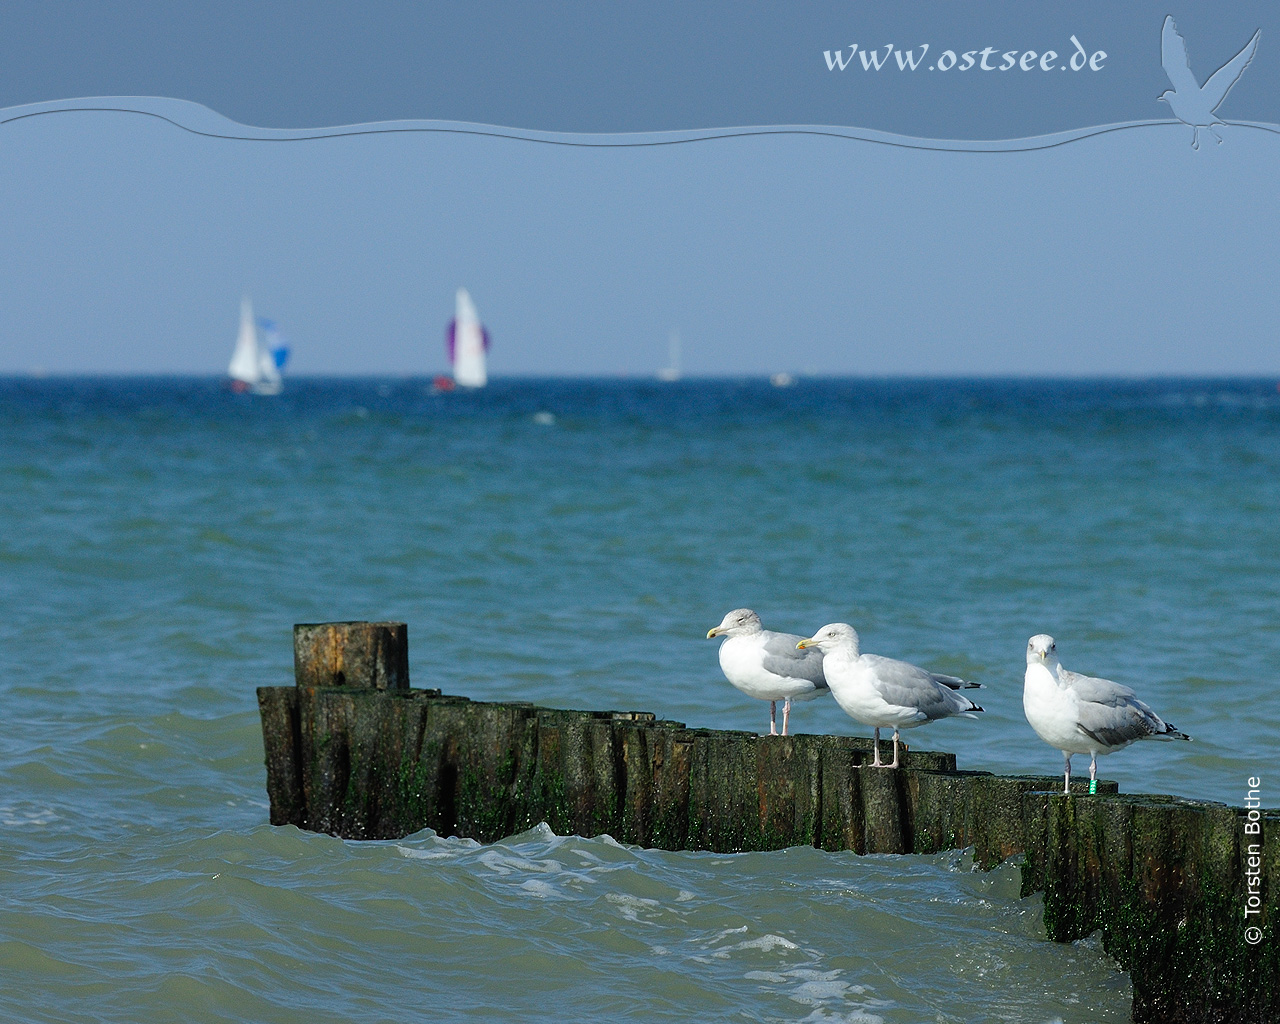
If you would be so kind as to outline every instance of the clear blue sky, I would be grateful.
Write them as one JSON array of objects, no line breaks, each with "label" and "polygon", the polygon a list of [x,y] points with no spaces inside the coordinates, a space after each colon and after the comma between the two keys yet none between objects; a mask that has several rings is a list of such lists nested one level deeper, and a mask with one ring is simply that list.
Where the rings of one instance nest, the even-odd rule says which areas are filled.
[{"label": "clear blue sky", "polygon": [[[138,115],[79,113],[0,124],[0,261],[0,372],[223,372],[231,350],[242,291],[293,338],[296,373],[428,373],[443,367],[442,333],[458,285],[469,287],[494,338],[493,373],[650,374],[665,361],[667,332],[680,328],[689,373],[1049,374],[1274,373],[1280,370],[1275,328],[1280,300],[1269,278],[1280,254],[1280,207],[1274,194],[1280,135],[1238,127],[1192,152],[1189,127],[1136,128],[1032,154],[927,153],[834,138],[760,137],[655,149],[581,150],[467,136],[407,135],[274,144],[201,138]],[[161,91],[206,103],[242,120],[275,126],[392,117],[466,117],[534,127],[600,129],[823,120],[934,136],[999,138],[1032,133],[1043,100],[1044,130],[1169,115],[1153,98],[1167,85],[1159,64],[1160,12],[1147,15],[1145,53],[1134,43],[1130,9],[1109,28],[1107,3],[1064,8],[1114,51],[1115,78],[1062,76],[1065,84],[964,81],[953,95],[920,74],[845,82],[761,60],[780,7],[762,4],[731,25],[727,9],[707,4],[690,23],[709,38],[719,15],[726,47],[754,25],[753,83],[735,110],[717,78],[688,103],[644,83],[660,62],[631,53],[625,93],[612,92],[616,124],[585,71],[530,75],[527,53],[507,71],[508,117],[487,73],[473,87],[398,93],[369,50],[334,61],[341,21],[315,21],[272,76],[213,69],[235,34],[205,15],[172,16],[149,36],[151,60],[129,70],[129,43],[112,56],[78,20],[81,5],[48,4],[41,23],[29,4],[18,4],[19,41],[47,39],[51,72],[15,73],[13,36],[0,59],[0,105],[75,94]],[[1267,107],[1280,77],[1262,15],[1241,7],[1213,34],[1203,13],[1176,13],[1201,80],[1264,25],[1259,54],[1221,110],[1230,119],[1278,120]],[[889,26],[949,46],[952,38],[1035,39],[1076,23],[1064,14],[1047,26],[1008,18],[1009,5],[974,6],[963,19],[929,21],[925,4],[911,26]],[[847,41],[804,19],[781,41],[801,52],[850,43],[890,6],[845,4],[808,9],[851,26]],[[494,54],[490,29],[454,27],[453,66],[434,42],[423,59],[437,82]],[[694,75],[698,48],[649,17],[638,34],[656,53],[685,55],[674,77]],[[557,45],[592,52],[590,30],[612,47],[624,22],[581,25]],[[858,89],[866,117],[827,118],[831,88]],[[307,25],[303,5],[266,4],[270,17]],[[247,34],[246,50],[264,60],[268,23]],[[910,113],[930,93],[952,97],[927,117]],[[538,21],[544,43],[575,7]],[[308,109],[303,85],[333,80]],[[188,46],[203,30],[212,41],[193,62]],[[57,11],[72,20],[65,40],[55,33]],[[358,64],[373,84],[348,90]],[[388,17],[370,20],[366,35],[390,30]],[[771,81],[792,105],[767,99]]]}]

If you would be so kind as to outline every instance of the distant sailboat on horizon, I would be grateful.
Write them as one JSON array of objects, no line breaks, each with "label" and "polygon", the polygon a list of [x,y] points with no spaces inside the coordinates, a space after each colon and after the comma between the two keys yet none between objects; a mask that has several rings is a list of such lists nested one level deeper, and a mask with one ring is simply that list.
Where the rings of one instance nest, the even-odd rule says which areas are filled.
[{"label": "distant sailboat on horizon", "polygon": [[476,306],[465,288],[459,288],[456,294],[455,317],[450,321],[446,334],[446,347],[453,372],[453,377],[437,377],[434,384],[438,390],[450,390],[454,387],[479,388],[487,385],[486,355],[490,342],[488,332],[480,322]]},{"label": "distant sailboat on horizon", "polygon": [[[281,370],[288,358],[289,350],[283,343],[277,325],[270,320],[255,320],[250,299],[246,296],[242,299],[239,334],[228,368],[230,388],[237,393],[249,392],[260,395],[278,395],[282,389]],[[264,345],[258,341],[258,325],[263,327],[268,339]]]},{"label": "distant sailboat on horizon", "polygon": [[669,336],[669,364],[657,372],[658,379],[662,381],[673,382],[681,379],[681,342],[678,330],[672,330]]}]

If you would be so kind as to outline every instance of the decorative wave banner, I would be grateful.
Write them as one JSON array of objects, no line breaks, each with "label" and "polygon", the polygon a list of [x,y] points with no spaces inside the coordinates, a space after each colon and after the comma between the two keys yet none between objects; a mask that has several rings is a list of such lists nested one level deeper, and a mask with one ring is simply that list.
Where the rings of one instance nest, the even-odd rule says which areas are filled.
[{"label": "decorative wave banner", "polygon": [[[407,134],[461,135],[505,139],[546,145],[589,148],[658,147],[751,137],[786,136],[824,137],[912,149],[958,152],[1024,152],[1048,149],[1100,135],[1138,129],[1178,130],[1187,133],[1189,144],[1199,147],[1199,129],[1192,123],[1175,118],[1151,119],[1088,127],[1031,137],[991,140],[915,138],[876,130],[828,125],[764,125],[669,131],[617,133],[584,133],[552,132],[484,124],[429,120],[407,120],[299,129],[276,129],[239,124],[198,103],[154,97],[97,97],[26,105],[0,110],[0,128],[28,120],[66,114],[127,115],[160,120],[182,131],[208,138],[272,143],[313,141],[361,136]],[[1222,142],[1218,129],[1234,128],[1280,134],[1280,123],[1212,120],[1213,136]]]}]

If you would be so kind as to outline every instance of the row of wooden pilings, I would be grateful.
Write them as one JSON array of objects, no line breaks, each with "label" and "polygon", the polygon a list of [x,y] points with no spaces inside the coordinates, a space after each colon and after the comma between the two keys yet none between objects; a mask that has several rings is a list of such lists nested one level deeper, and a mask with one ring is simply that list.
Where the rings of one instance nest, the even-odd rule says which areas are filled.
[{"label": "row of wooden pilings", "polygon": [[330,623],[295,627],[296,686],[259,688],[272,822],[355,839],[396,839],[424,828],[491,843],[545,822],[558,834],[610,835],[619,841],[668,850],[753,851],[808,844],[825,850],[909,854],[970,847],[982,868],[1021,856],[1022,895],[1043,892],[1045,929],[1052,940],[1071,941],[1101,929],[1104,949],[1132,975],[1135,1022],[1280,1021],[1280,815],[1164,796],[1119,795],[1115,783],[1101,782],[1097,796],[1060,793],[1061,778],[958,771],[953,754],[911,750],[898,770],[861,770],[872,756],[869,739],[815,735],[777,737],[688,727],[641,712],[578,711],[475,701],[408,686],[407,629],[403,623]]}]

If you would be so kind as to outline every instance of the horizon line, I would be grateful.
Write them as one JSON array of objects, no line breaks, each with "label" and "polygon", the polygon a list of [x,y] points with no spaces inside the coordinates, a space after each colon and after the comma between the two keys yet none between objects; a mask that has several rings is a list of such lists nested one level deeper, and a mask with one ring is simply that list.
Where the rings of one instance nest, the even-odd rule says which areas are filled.
[{"label": "horizon line", "polygon": [[[743,373],[687,373],[675,380],[664,380],[655,373],[542,374],[522,373],[489,374],[489,382],[523,381],[652,383],[665,386],[703,382],[769,382],[777,373],[786,373],[795,385],[803,381],[964,381],[983,382],[1014,381],[1144,382],[1167,381],[1280,381],[1279,370],[1271,373],[1261,371],[1217,372],[1110,372],[1046,373],[1018,372],[931,373],[927,374],[890,371],[878,373],[815,373],[799,371],[763,371]],[[0,369],[0,381],[145,380],[227,381],[226,374],[217,372],[100,370],[96,371],[17,371]],[[429,382],[446,374],[441,371],[407,372],[387,371],[383,372],[300,372],[287,375],[284,381],[374,381]]]}]

